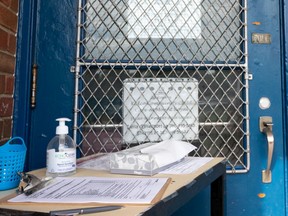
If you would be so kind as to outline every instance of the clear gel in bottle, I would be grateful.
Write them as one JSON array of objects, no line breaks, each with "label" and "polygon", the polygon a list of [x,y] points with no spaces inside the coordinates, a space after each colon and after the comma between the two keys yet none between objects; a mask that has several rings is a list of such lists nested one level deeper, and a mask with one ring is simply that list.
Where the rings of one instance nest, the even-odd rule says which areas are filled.
[{"label": "clear gel in bottle", "polygon": [[47,168],[46,175],[52,177],[63,176],[67,176],[76,173],[76,147],[75,143],[72,138],[68,134],[68,127],[64,123],[71,120],[67,118],[59,118],[55,120],[60,122],[56,129],[56,137],[52,138],[47,147]]}]

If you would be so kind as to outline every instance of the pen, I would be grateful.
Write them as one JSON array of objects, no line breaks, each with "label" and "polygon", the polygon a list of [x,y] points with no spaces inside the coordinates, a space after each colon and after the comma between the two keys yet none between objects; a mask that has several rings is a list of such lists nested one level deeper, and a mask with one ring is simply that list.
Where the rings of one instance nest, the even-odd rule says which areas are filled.
[{"label": "pen", "polygon": [[62,210],[50,211],[50,216],[55,216],[68,215],[87,214],[100,212],[116,210],[121,208],[124,206],[114,205],[116,206],[110,205],[112,206],[108,206],[92,207],[88,208],[72,209]]}]

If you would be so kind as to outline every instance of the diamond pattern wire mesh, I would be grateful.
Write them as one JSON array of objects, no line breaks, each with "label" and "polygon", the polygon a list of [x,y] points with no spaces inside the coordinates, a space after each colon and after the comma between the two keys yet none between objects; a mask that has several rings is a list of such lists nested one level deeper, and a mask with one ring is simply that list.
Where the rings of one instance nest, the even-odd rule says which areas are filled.
[{"label": "diamond pattern wire mesh", "polygon": [[[168,85],[158,82],[158,88],[166,94],[165,99],[160,99],[155,95],[153,102],[157,104],[156,108],[146,99],[145,92],[136,85],[140,93],[138,100],[146,105],[135,107],[140,113],[134,115],[134,127],[138,128],[136,132],[140,133],[144,126],[151,128],[149,132],[157,135],[161,139],[160,130],[152,127],[176,127],[174,132],[169,129],[162,131],[168,138],[172,138],[174,133],[180,133],[180,136],[198,147],[192,155],[203,156],[219,156],[227,158],[229,172],[246,172],[249,168],[249,140],[248,95],[246,40],[246,5],[245,1],[219,0],[86,0],[79,4],[78,43],[78,49],[76,70],[75,123],[74,137],[77,141],[82,157],[99,152],[111,152],[120,150],[149,140],[150,136],[144,133],[144,138],[139,141],[135,132],[130,132],[131,125],[126,127],[135,142],[126,142],[123,138],[123,128],[127,117],[123,114],[128,102],[124,100],[123,92],[130,90],[125,85],[126,80],[142,80],[148,89],[154,87],[146,80],[160,79],[165,81],[170,80],[170,91],[175,85],[172,80],[180,80],[181,89],[187,88],[187,79],[196,79],[198,84],[197,89],[198,94],[197,98],[190,96],[190,102],[197,104],[199,110],[195,113],[185,100],[177,112],[172,106],[173,113],[168,114],[169,106],[164,107],[164,101],[174,104],[176,100],[163,90]],[[198,125],[197,132],[193,131],[188,135],[171,115],[184,115],[179,110],[188,110],[186,116],[197,119]],[[149,119],[148,111],[154,109],[165,111],[151,114]],[[186,128],[191,124],[182,116],[183,123]],[[133,98],[135,105],[137,101],[131,93],[128,98]],[[183,99],[183,93],[178,93],[177,98]],[[151,118],[155,118],[158,123],[152,123]],[[144,120],[136,119],[145,116]],[[163,121],[168,116],[169,121]]]}]

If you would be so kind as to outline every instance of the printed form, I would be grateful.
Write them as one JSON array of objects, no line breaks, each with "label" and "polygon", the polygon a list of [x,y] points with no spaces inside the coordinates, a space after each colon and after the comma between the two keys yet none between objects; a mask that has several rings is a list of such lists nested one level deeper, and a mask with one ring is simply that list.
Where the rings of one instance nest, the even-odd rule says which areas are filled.
[{"label": "printed form", "polygon": [[188,174],[194,172],[206,164],[214,158],[210,157],[185,157],[182,161],[160,172],[160,173],[165,174]]},{"label": "printed form", "polygon": [[169,183],[168,178],[115,178],[93,177],[57,177],[46,187],[28,196],[22,194],[7,201],[10,202],[26,202],[49,203],[87,203],[91,202],[102,203],[148,204],[152,203],[159,192]]}]

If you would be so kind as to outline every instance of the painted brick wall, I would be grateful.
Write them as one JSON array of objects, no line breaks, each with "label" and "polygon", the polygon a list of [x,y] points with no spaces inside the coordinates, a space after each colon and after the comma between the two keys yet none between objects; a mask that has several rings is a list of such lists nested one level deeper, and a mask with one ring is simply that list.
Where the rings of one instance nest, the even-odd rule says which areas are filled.
[{"label": "painted brick wall", "polygon": [[17,16],[18,10],[18,0],[0,0],[0,145],[4,143],[11,137],[12,133],[13,102],[14,82],[15,61],[16,45],[16,38],[18,18]]}]

